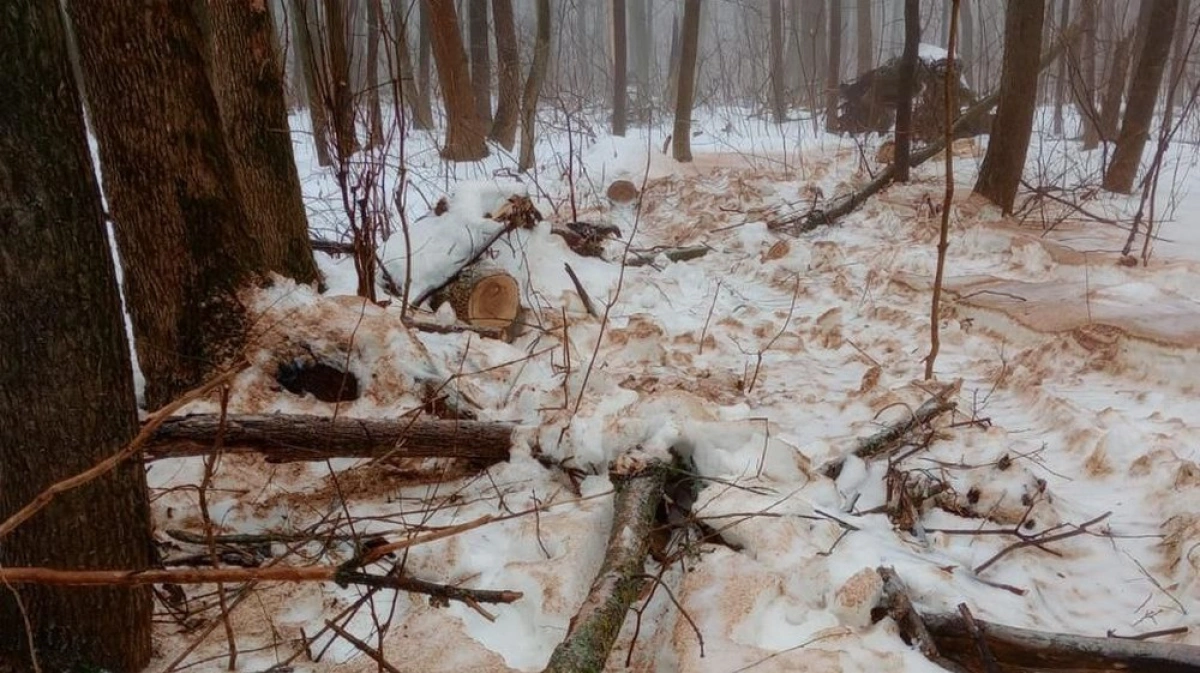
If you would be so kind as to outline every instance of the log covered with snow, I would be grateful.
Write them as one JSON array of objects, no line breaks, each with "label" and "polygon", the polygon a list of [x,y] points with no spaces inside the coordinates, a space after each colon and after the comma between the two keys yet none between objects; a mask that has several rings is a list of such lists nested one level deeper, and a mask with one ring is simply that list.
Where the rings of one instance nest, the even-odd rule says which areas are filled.
[{"label": "log covered with snow", "polygon": [[204,455],[211,451],[220,433],[224,451],[261,453],[269,460],[278,462],[323,460],[328,458],[439,457],[499,461],[508,460],[514,426],[506,423],[459,420],[393,419],[373,419],[300,415],[228,415],[222,420],[219,414],[198,414],[167,419],[146,446],[146,454],[153,459]]}]

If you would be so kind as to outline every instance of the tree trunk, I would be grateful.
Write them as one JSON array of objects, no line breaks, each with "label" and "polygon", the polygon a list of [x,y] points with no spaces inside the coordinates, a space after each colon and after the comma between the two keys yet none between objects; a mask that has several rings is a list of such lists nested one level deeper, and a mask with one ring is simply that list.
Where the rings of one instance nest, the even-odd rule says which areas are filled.
[{"label": "tree trunk", "polygon": [[874,55],[873,30],[871,8],[871,0],[857,0],[856,28],[857,52],[857,74],[861,75],[874,68]]},{"label": "tree trunk", "polygon": [[125,287],[141,367],[146,377],[146,406],[156,408],[196,385],[242,350],[247,322],[239,291],[264,270],[262,254],[249,229],[228,145],[222,132],[218,106],[205,70],[203,38],[189,4],[159,0],[132,5],[74,0],[68,5],[79,39],[106,194],[125,268]]},{"label": "tree trunk", "polygon": [[1107,83],[1099,117],[1099,132],[1102,140],[1109,142],[1117,138],[1122,98],[1125,91],[1131,51],[1135,38],[1135,32],[1131,31],[1118,40],[1111,57]]},{"label": "tree trunk", "polygon": [[681,48],[680,47],[680,32],[678,14],[673,16],[668,68],[668,83],[665,97],[667,101],[675,101],[677,96],[679,72],[679,65]]},{"label": "tree trunk", "polygon": [[429,7],[427,0],[417,0],[419,21],[417,81],[418,105],[421,110],[421,116],[430,120],[430,129],[432,126],[432,91],[431,54],[432,30]]},{"label": "tree trunk", "polygon": [[383,20],[381,0],[366,0],[368,29],[367,34],[366,82],[368,101],[369,127],[367,148],[380,147],[384,142],[381,104],[380,100],[379,61],[379,49],[381,37],[381,25]]},{"label": "tree trunk", "polygon": [[497,64],[499,81],[497,110],[490,132],[489,137],[503,146],[507,151],[511,152],[515,144],[520,104],[520,62],[513,9],[511,0],[493,0],[493,23],[497,48]]},{"label": "tree trunk", "polygon": [[828,15],[829,19],[828,28],[829,46],[827,66],[827,74],[825,86],[825,126],[827,132],[838,132],[837,124],[838,116],[841,55],[842,17],[842,0],[829,0]]},{"label": "tree trunk", "polygon": [[[821,93],[821,83],[824,79],[823,75],[827,68],[827,47],[828,41],[826,33],[826,0],[802,0],[803,13],[801,21],[801,28],[804,32],[803,45],[803,58],[807,58],[807,64],[802,67],[804,80],[802,89],[806,95],[808,106],[815,110],[824,105],[824,97]],[[818,129],[816,115],[813,115],[814,131]]]},{"label": "tree trunk", "polygon": [[[1066,85],[1068,74],[1068,51],[1064,50],[1063,55],[1059,58],[1054,94],[1054,106],[1053,131],[1055,135],[1062,137],[1064,132],[1063,106],[1066,98]],[[1059,20],[1057,29],[1060,34],[1068,28],[1070,17],[1070,0],[1061,0]],[[1054,37],[1061,40],[1061,35]]]},{"label": "tree trunk", "polygon": [[343,165],[360,147],[356,134],[354,103],[350,77],[350,53],[347,41],[349,30],[344,0],[324,0],[324,44],[326,48],[325,61],[329,94],[326,100],[332,114],[335,148],[339,165]]},{"label": "tree trunk", "polygon": [[433,54],[441,84],[447,121],[447,131],[442,157],[450,161],[474,161],[487,157],[486,128],[479,118],[472,91],[466,51],[462,41],[454,0],[424,0],[430,15],[430,29]]},{"label": "tree trunk", "polygon": [[534,150],[536,138],[535,129],[537,106],[549,58],[551,34],[551,12],[549,0],[537,0],[537,30],[534,48],[534,54],[523,92],[521,115],[521,147],[518,167],[521,172],[526,172],[533,167],[535,156]]},{"label": "tree trunk", "polygon": [[626,131],[627,66],[627,31],[626,8],[625,0],[611,0],[612,6],[613,48],[614,67],[613,76],[612,105],[612,134],[616,136],[624,136]]},{"label": "tree trunk", "polygon": [[308,0],[294,0],[292,15],[292,22],[297,60],[303,76],[315,148],[319,165],[325,167],[333,165],[329,150],[328,133],[329,124],[325,103],[325,94],[321,85],[321,80],[316,73],[316,54],[321,52],[314,40],[315,11]]},{"label": "tree trunk", "polygon": [[1112,160],[1104,177],[1103,187],[1110,191],[1127,193],[1131,191],[1144,147],[1149,135],[1153,114],[1175,27],[1179,0],[1145,0],[1151,4],[1146,14],[1146,22],[1142,53],[1138,59],[1124,118]]},{"label": "tree trunk", "polygon": [[209,20],[208,61],[224,132],[229,144],[248,217],[247,227],[261,247],[264,268],[307,284],[318,280],[318,271],[312,255],[307,218],[293,153],[283,88],[284,72],[276,51],[271,18],[265,7],[238,0],[211,0],[205,6]]},{"label": "tree trunk", "polygon": [[896,169],[896,182],[907,182],[910,177],[911,142],[913,125],[913,99],[915,91],[918,54],[921,35],[919,0],[904,0],[904,50],[901,58],[895,131],[895,147],[893,163]]},{"label": "tree trunk", "polygon": [[488,0],[467,0],[470,46],[469,53],[471,82],[477,117],[485,129],[492,124],[491,97],[491,72],[489,46],[488,13]]},{"label": "tree trunk", "polygon": [[770,0],[770,75],[772,87],[772,108],[774,117],[777,124],[782,124],[786,119],[787,110],[786,97],[786,87],[784,67],[783,32],[783,21],[782,0]]},{"label": "tree trunk", "polygon": [[228,415],[223,422],[219,413],[170,418],[162,424],[146,447],[147,455],[154,459],[183,457],[210,454],[219,434],[226,450],[237,452],[249,450],[257,452],[274,462],[325,460],[331,458],[434,457],[508,460],[514,426],[502,423],[459,420],[368,419],[301,415]]},{"label": "tree trunk", "polygon": [[690,139],[698,54],[698,46],[700,27],[701,0],[684,0],[684,12],[682,24],[681,45],[678,90],[676,100],[673,136],[673,155],[675,160],[682,162],[692,162]]},{"label": "tree trunk", "polygon": [[[0,31],[0,88],[6,95],[0,110],[0,273],[0,477],[0,521],[5,520],[53,484],[92,467],[131,440],[137,429],[136,403],[118,290],[105,233],[104,215],[88,147],[78,94],[69,66],[64,25],[57,3],[37,0],[7,0]],[[35,670],[26,647],[32,644],[42,671],[93,670],[140,671],[151,658],[152,596],[148,589],[25,586],[0,590],[0,669],[6,660],[18,670]],[[0,540],[0,565],[33,565],[63,569],[149,569],[153,550],[144,471],[140,461],[128,461],[113,471],[77,489],[59,495],[37,515]]]},{"label": "tree trunk", "polygon": [[428,99],[422,99],[415,79],[412,61],[409,51],[407,32],[408,18],[405,0],[391,0],[391,8],[397,76],[400,80],[399,92],[409,111],[412,127],[419,130],[432,129],[433,121]]},{"label": "tree trunk", "polygon": [[1098,122],[1098,111],[1096,105],[1097,79],[1097,46],[1096,35],[1099,9],[1098,0],[1082,0],[1081,15],[1080,57],[1082,82],[1076,85],[1076,100],[1083,123],[1083,150],[1091,150],[1098,146],[1100,138]]},{"label": "tree trunk", "polygon": [[631,47],[633,65],[632,66],[636,92],[635,119],[643,119],[651,104],[650,85],[650,67],[653,44],[651,36],[652,0],[631,0],[628,6],[632,38],[628,42]]},{"label": "tree trunk", "polygon": [[[1182,84],[1186,77],[1186,69],[1187,65],[1185,56],[1191,34],[1191,26],[1189,22],[1189,0],[1180,0],[1174,37],[1172,39],[1172,48],[1171,65],[1168,72],[1169,82],[1173,82],[1176,87]],[[1163,117],[1164,127],[1171,128],[1177,103],[1173,100],[1171,104],[1165,107]]]},{"label": "tree trunk", "polygon": [[1022,0],[1008,3],[1005,16],[1005,41],[1000,90],[1000,98],[987,149],[974,190],[1002,208],[1002,213],[1011,214],[1024,165],[1032,130],[1036,100],[1032,93],[1037,90],[1043,21],[1045,12],[1044,0]]},{"label": "tree trunk", "polygon": [[962,0],[960,7],[960,29],[962,37],[959,57],[963,67],[962,76],[969,86],[976,85],[974,61],[976,57],[974,15],[973,4],[975,0]]}]

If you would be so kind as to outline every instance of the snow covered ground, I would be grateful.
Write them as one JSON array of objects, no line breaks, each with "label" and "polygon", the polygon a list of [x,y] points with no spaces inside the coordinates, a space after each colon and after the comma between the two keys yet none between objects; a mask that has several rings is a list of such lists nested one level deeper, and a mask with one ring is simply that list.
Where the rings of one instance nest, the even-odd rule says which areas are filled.
[{"label": "snow covered ground", "polygon": [[[223,532],[302,531],[402,535],[492,515],[503,520],[409,550],[405,571],[428,581],[524,592],[515,604],[486,606],[494,621],[461,604],[433,608],[423,596],[379,592],[343,626],[406,671],[539,671],[563,636],[602,559],[612,509],[607,464],[630,446],[673,446],[692,461],[704,486],[692,512],[730,543],[693,545],[665,570],[637,620],[632,612],[608,665],[611,671],[941,671],[903,643],[889,619],[874,624],[838,599],[838,590],[862,569],[893,566],[922,610],[948,612],[964,601],[978,617],[1017,626],[1098,636],[1194,627],[1174,640],[1198,644],[1200,508],[1200,303],[1200,188],[1184,195],[1146,267],[1118,265],[1124,230],[1068,218],[1045,236],[1036,216],[1022,226],[969,193],[983,148],[959,144],[937,384],[921,381],[929,340],[928,307],[944,175],[934,161],[839,223],[797,238],[767,229],[766,215],[844,193],[869,179],[858,147],[850,140],[814,134],[808,121],[777,127],[732,110],[702,119],[694,164],[679,165],[660,152],[666,131],[638,129],[626,137],[552,135],[542,141],[535,179],[522,182],[548,220],[497,245],[495,262],[520,278],[531,327],[512,344],[460,334],[410,333],[400,325],[399,306],[365,307],[354,297],[353,261],[320,255],[330,291],[283,285],[261,297],[263,348],[236,384],[229,411],[332,414],[332,405],[275,391],[272,362],[301,341],[343,359],[365,384],[362,398],[338,408],[341,415],[395,417],[420,406],[419,379],[438,377],[481,406],[480,417],[528,426],[511,461],[448,484],[416,484],[389,467],[353,463],[270,465],[247,455],[224,457],[208,503]],[[258,585],[233,612],[241,670],[258,671],[286,661],[296,671],[369,671],[377,665],[345,640],[324,634],[307,645],[319,663],[296,651],[364,592],[328,584]],[[849,459],[835,480],[821,470],[885,423],[902,419],[944,384],[953,384],[958,411],[941,419],[931,444],[895,463],[893,475],[947,487],[906,531],[885,515],[889,464]],[[455,226],[467,226],[513,187],[511,156],[448,168],[438,161],[430,137],[414,135],[407,146],[414,216],[448,193]],[[635,248],[704,244],[713,250],[700,260],[620,269],[625,240],[609,243],[608,261],[575,258],[548,225],[572,219],[571,183],[580,220],[617,224]],[[195,491],[203,467],[197,458],[156,462],[150,471],[159,528],[200,528]],[[337,189],[297,134],[301,171],[315,231],[330,237],[340,222]],[[1107,515],[1087,532],[1048,546],[1015,550],[976,572],[1017,538],[969,531],[1022,528],[1026,535]],[[184,661],[189,670],[219,670],[229,648],[219,627]],[[157,635],[161,671],[198,638],[164,618]],[[339,563],[353,553],[348,543],[313,542],[279,561]],[[640,208],[611,206],[603,197],[605,186],[622,177],[644,187]],[[1031,153],[1031,165],[1078,159],[1076,147],[1046,138]],[[568,260],[608,321],[589,318],[562,266]],[[578,485],[532,458],[533,448],[591,473]],[[393,237],[384,256],[403,273],[403,244]],[[1187,147],[1172,154],[1183,184],[1193,158]],[[1136,207],[1123,198],[1094,203],[1110,215]],[[416,221],[422,242],[438,218]],[[428,250],[413,245],[417,276]]]}]

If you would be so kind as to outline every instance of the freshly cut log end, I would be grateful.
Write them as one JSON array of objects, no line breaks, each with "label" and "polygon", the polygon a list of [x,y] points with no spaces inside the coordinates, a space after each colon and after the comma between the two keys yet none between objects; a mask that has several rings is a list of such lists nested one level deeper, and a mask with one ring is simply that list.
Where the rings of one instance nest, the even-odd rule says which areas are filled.
[{"label": "freshly cut log end", "polygon": [[606,194],[609,200],[617,204],[628,204],[633,202],[639,197],[639,190],[630,180],[616,180],[608,188]]},{"label": "freshly cut log end", "polygon": [[509,332],[521,311],[519,284],[514,277],[501,270],[484,266],[474,266],[466,268],[446,288],[445,295],[459,320],[474,326],[496,328]]}]

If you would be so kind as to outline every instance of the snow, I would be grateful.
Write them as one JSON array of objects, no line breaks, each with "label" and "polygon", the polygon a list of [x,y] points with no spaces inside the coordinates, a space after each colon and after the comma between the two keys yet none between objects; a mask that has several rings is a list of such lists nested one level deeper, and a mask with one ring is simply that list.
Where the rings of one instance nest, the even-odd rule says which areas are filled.
[{"label": "snow", "polygon": [[[535,177],[510,179],[511,158],[498,156],[448,170],[435,158],[435,136],[414,132],[409,140],[412,255],[394,233],[381,253],[391,276],[400,279],[411,256],[415,291],[434,285],[500,226],[482,216],[511,194],[530,194],[548,221],[504,236],[489,260],[520,279],[531,327],[512,344],[461,334],[429,334],[403,328],[398,300],[383,308],[356,300],[352,261],[319,254],[327,292],[281,282],[252,299],[261,326],[250,368],[235,381],[229,412],[332,414],[331,405],[278,392],[271,367],[300,343],[347,364],[363,383],[363,398],[337,407],[339,416],[399,417],[421,407],[421,382],[436,379],[479,406],[479,417],[524,425],[511,461],[447,483],[414,483],[387,466],[358,463],[271,465],[251,456],[225,456],[208,501],[224,532],[347,530],[398,538],[422,527],[454,525],[489,514],[503,519],[408,551],[404,571],[430,581],[524,592],[513,605],[486,605],[495,622],[459,603],[440,609],[418,595],[379,593],[343,627],[377,647],[379,623],[391,623],[381,650],[408,671],[538,671],[565,634],[601,563],[613,511],[609,470],[635,446],[655,456],[671,447],[690,462],[703,486],[691,511],[732,546],[701,544],[659,573],[681,608],[657,588],[643,608],[638,633],[628,618],[608,669],[644,671],[937,671],[885,621],[870,623],[878,566],[893,566],[922,610],[950,611],[965,601],[977,617],[1017,626],[1092,635],[1195,626],[1200,590],[1192,547],[1200,532],[1200,397],[1200,321],[1194,289],[1200,281],[1200,189],[1177,195],[1148,266],[1118,265],[1124,230],[1070,218],[1046,233],[1035,218],[1016,223],[969,193],[983,144],[956,142],[956,177],[937,377],[954,388],[958,412],[939,421],[931,445],[898,463],[912,478],[939,479],[949,490],[926,504],[913,531],[901,530],[878,509],[887,503],[887,464],[850,457],[835,481],[820,469],[887,423],[903,419],[937,389],[922,381],[938,220],[926,204],[941,200],[943,165],[932,162],[834,226],[797,238],[767,229],[765,213],[803,208],[819,192],[829,199],[869,180],[852,141],[813,133],[808,123],[758,124],[737,110],[710,110],[698,120],[694,164],[680,166],[659,152],[667,128],[633,129],[628,138],[573,138],[577,216],[572,214],[561,133],[542,138]],[[255,588],[256,600],[235,612],[243,670],[263,670],[297,652],[300,628],[309,636],[363,594],[361,588],[311,584]],[[708,245],[703,259],[636,268],[572,255],[549,225],[572,219],[618,225],[626,239],[609,243],[607,258],[619,262],[626,246]],[[149,471],[159,528],[199,528],[195,491],[201,470],[196,458],[153,462]],[[334,183],[309,154],[302,127],[296,134],[302,180],[317,232],[340,227]],[[976,572],[1016,538],[954,531],[1022,527],[1028,535],[1107,514],[1105,521],[1044,551],[1023,548]],[[339,637],[318,663],[301,656],[290,664],[298,671],[375,671],[374,663]],[[1038,136],[1030,165],[1089,164],[1065,143]],[[167,623],[158,626],[159,665],[171,661],[194,637]],[[619,177],[644,187],[639,208],[613,206],[602,194]],[[337,564],[353,552],[348,543],[312,543],[300,549],[303,558]],[[569,261],[607,321],[587,317],[562,262]],[[1129,216],[1137,200],[1107,196],[1091,205],[1109,216]],[[217,656],[228,649],[218,628],[188,660]],[[547,459],[586,471],[576,491],[564,472],[536,461],[533,447]],[[1180,186],[1190,186],[1187,149],[1174,151]],[[451,209],[440,218],[425,212],[444,194]],[[1196,630],[1164,640],[1200,645]],[[190,411],[216,410],[212,401],[193,404]]]}]

